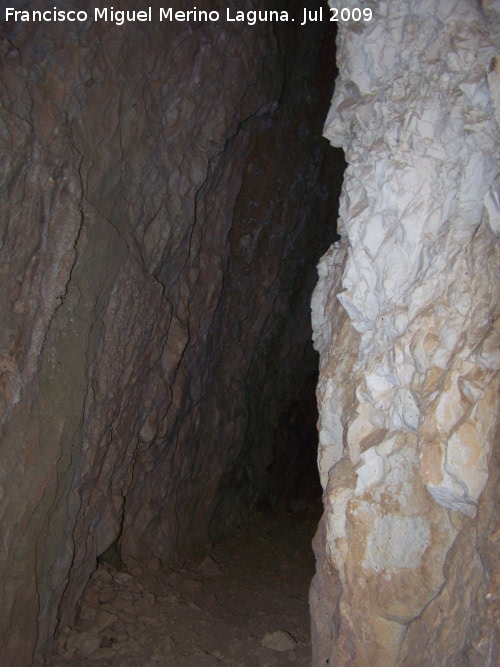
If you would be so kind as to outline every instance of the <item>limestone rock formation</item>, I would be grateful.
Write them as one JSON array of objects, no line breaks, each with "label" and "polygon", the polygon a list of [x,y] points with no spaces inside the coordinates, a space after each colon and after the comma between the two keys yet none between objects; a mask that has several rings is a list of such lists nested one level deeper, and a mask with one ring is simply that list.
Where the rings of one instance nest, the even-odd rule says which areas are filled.
[{"label": "limestone rock formation", "polygon": [[[314,339],[322,361],[317,395],[320,413],[319,465],[324,491],[324,516],[314,544],[319,565],[311,590],[315,665],[391,666],[396,665],[493,665],[499,653],[495,629],[500,599],[497,587],[486,591],[495,578],[493,553],[497,540],[498,485],[497,481],[500,386],[499,91],[500,23],[496,3],[457,1],[370,0],[362,5],[373,9],[372,21],[339,23],[338,48],[339,75],[325,133],[334,146],[343,146],[348,164],[340,204],[340,242],[332,246],[319,265],[320,278],[313,299]],[[355,8],[359,3],[346,0],[344,7]]]},{"label": "limestone rock formation", "polygon": [[[335,236],[335,204],[331,184],[343,171],[321,131],[334,85],[333,33],[319,25],[305,31],[272,24],[141,22],[122,25],[90,19],[82,23],[7,21],[1,26],[0,137],[0,400],[1,420],[0,477],[1,585],[0,650],[4,667],[31,665],[33,654],[42,658],[55,632],[71,623],[98,557],[110,549],[118,559],[139,558],[156,567],[224,532],[256,504],[273,475],[287,492],[298,479],[282,459],[277,466],[276,431],[291,435],[286,426],[300,397],[315,383],[315,357],[309,346],[308,303],[315,279],[313,267]],[[287,360],[299,355],[310,359],[302,370]],[[231,1],[224,6],[253,9],[252,1]],[[75,0],[60,0],[59,9],[78,8]],[[290,459],[299,457],[297,443],[289,439]],[[52,9],[54,3],[40,2],[38,7]],[[138,8],[123,1],[120,8]]]}]

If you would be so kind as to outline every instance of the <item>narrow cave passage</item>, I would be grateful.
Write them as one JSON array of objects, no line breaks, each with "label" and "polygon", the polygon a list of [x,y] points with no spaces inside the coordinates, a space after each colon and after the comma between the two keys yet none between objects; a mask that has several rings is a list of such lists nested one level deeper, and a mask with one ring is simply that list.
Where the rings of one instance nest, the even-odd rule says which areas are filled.
[{"label": "narrow cave passage", "polygon": [[[121,535],[98,557],[98,567],[91,577],[75,623],[61,629],[53,657],[53,667],[93,665],[202,667],[206,665],[247,666],[310,665],[311,653],[308,589],[315,570],[311,542],[321,514],[321,489],[317,468],[316,388],[319,362],[311,342],[310,298],[317,279],[316,263],[337,235],[335,225],[344,161],[321,137],[322,124],[331,99],[334,76],[334,31],[326,24],[309,33],[276,26],[283,76],[278,106],[266,115],[248,118],[209,167],[208,178],[196,194],[196,216],[188,252],[197,258],[193,263],[206,282],[214,283],[214,271],[220,270],[222,286],[211,319],[205,323],[198,314],[197,326],[206,328],[193,339],[192,317],[185,354],[192,354],[192,373],[186,382],[191,394],[198,383],[201,400],[184,403],[178,430],[187,422],[184,455],[199,460],[200,476],[212,457],[223,460],[214,467],[218,483],[208,515],[207,499],[193,475],[196,465],[189,468],[188,496],[179,506],[190,526],[183,545],[182,524],[174,551],[164,551],[173,547],[162,533],[149,553],[140,537],[131,539],[126,532],[143,528],[139,516],[126,515]],[[234,168],[241,170],[228,236],[230,251],[219,267],[214,267],[213,246],[205,238],[214,234],[209,225],[218,223],[211,213],[231,191]],[[201,423],[219,409],[222,394],[229,414],[234,409],[237,427],[230,434],[233,452],[217,443],[203,450],[203,427],[192,428],[193,412],[200,414]],[[144,487],[136,483],[129,502],[134,512],[134,495],[143,509]],[[161,284],[169,284],[169,259],[158,271]],[[166,526],[172,523],[167,490],[162,511]],[[220,433],[231,420],[222,412],[214,425]],[[205,285],[190,301],[207,298]],[[203,406],[204,393],[212,394],[214,399]],[[192,539],[198,529],[201,539]]]},{"label": "narrow cave passage", "polygon": [[311,543],[321,509],[321,489],[317,475],[316,387],[319,361],[311,342],[310,303],[318,260],[336,238],[336,214],[345,161],[321,135],[335,79],[335,31],[327,20],[299,26],[304,6],[316,8],[317,2],[302,2],[261,2],[298,19],[294,22],[231,23],[224,21],[125,23],[89,19],[71,25],[10,19],[1,23],[4,52],[0,106],[12,130],[4,136],[1,256],[6,318],[0,349],[5,395],[2,407],[2,462],[11,475],[5,486],[5,546],[1,559],[6,616],[0,627],[6,666],[245,665],[310,664],[308,588],[315,569]]},{"label": "narrow cave passage", "polygon": [[[0,660],[2,667],[119,667],[153,665],[307,665],[310,657],[307,593],[313,569],[310,541],[318,520],[317,446],[325,509],[313,544],[318,566],[310,590],[312,664],[452,667],[498,663],[500,615],[499,433],[500,173],[500,9],[493,0],[373,0],[330,9],[340,15],[337,54],[327,0],[198,0],[179,0],[169,10],[158,0],[139,10],[136,0],[123,0],[113,9],[80,0],[13,0],[0,6]],[[335,243],[338,193],[344,170],[342,151],[335,153],[322,135],[345,149],[348,162],[338,219],[343,239]],[[322,257],[312,305],[316,356],[311,347],[310,298]],[[336,72],[339,68],[334,98],[325,124]],[[316,381],[320,437],[316,433]]]}]

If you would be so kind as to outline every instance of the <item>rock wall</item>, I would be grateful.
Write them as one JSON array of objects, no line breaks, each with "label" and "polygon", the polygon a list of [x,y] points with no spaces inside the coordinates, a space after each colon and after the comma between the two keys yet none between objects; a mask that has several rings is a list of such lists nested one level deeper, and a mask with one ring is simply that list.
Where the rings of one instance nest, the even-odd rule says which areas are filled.
[{"label": "rock wall", "polygon": [[[339,77],[324,133],[334,145],[344,147],[348,164],[340,203],[340,240],[322,258],[312,306],[315,345],[321,355],[318,399],[320,414],[319,466],[324,490],[324,514],[315,541],[317,573],[311,589],[315,665],[436,666],[498,664],[499,577],[494,555],[499,546],[498,437],[500,399],[500,174],[499,151],[500,105],[500,17],[497,3],[441,0],[369,0],[362,5],[373,9],[373,21],[339,23],[338,50]],[[358,3],[347,1],[342,4],[353,9]]]},{"label": "rock wall", "polygon": [[[213,23],[129,23],[123,26],[89,20],[81,24],[10,21],[1,25],[0,116],[0,312],[0,426],[0,580],[1,584],[0,653],[4,667],[22,667],[42,658],[58,628],[72,622],[97,557],[112,548],[126,558],[170,562],[189,549],[225,531],[253,507],[272,478],[291,494],[298,474],[277,456],[276,433],[296,402],[315,384],[313,354],[301,371],[292,360],[309,346],[307,284],[313,285],[314,264],[335,237],[335,203],[330,183],[341,178],[342,168],[321,132],[334,85],[333,34],[320,24],[305,32],[286,26]],[[223,5],[254,10],[254,3],[237,1]],[[58,8],[79,8],[73,0],[61,0]],[[301,456],[289,441],[290,461]]]}]

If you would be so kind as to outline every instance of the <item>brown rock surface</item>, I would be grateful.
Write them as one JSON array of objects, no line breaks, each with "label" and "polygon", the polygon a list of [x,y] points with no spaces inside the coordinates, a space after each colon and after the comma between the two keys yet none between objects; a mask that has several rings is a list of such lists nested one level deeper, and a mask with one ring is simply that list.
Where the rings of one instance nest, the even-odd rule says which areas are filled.
[{"label": "brown rock surface", "polygon": [[[55,631],[71,624],[97,557],[111,548],[119,562],[150,562],[152,572],[238,523],[268,488],[267,503],[276,504],[278,490],[286,501],[294,493],[298,478],[290,466],[311,434],[293,425],[298,405],[315,380],[315,358],[308,343],[308,289],[314,281],[313,265],[334,236],[335,199],[331,185],[342,172],[320,133],[333,82],[332,37],[321,25],[304,32],[271,25],[158,23],[117,25],[90,21],[85,23],[9,22],[1,24],[0,116],[0,278],[1,542],[0,565],[1,591],[0,648],[5,667],[29,666],[34,652],[42,657]],[[91,652],[93,639],[67,649]],[[304,368],[287,360],[305,356]],[[60,7],[75,7],[73,0],[63,0]],[[230,4],[252,8],[248,1]]]}]

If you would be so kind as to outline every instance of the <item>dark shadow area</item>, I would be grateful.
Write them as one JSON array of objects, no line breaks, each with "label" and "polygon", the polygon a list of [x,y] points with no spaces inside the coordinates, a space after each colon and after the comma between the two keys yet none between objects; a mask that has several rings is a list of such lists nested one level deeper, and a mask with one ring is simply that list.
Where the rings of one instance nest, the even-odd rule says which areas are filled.
[{"label": "dark shadow area", "polygon": [[[275,27],[284,69],[284,82],[279,108],[267,125],[256,129],[250,144],[243,184],[235,206],[230,238],[233,250],[225,277],[219,340],[224,339],[222,328],[234,332],[241,348],[252,349],[245,339],[246,323],[254,327],[248,312],[258,311],[254,284],[256,275],[274,300],[271,310],[265,314],[259,336],[250,360],[246,359],[245,400],[247,415],[243,445],[227,468],[219,486],[210,526],[212,539],[232,525],[236,498],[243,498],[248,509],[258,506],[279,509],[297,507],[305,500],[321,508],[321,490],[317,468],[317,411],[315,394],[319,359],[312,346],[310,299],[317,280],[316,263],[337,237],[336,223],[345,162],[342,149],[334,149],[322,135],[323,125],[331,102],[336,74],[335,55],[336,25],[327,20],[300,28],[298,20],[293,24],[279,24]],[[312,13],[322,4],[325,18],[328,14],[327,3],[286,3],[293,16],[300,17],[306,6]],[[222,366],[231,364],[237,353],[231,354],[231,341],[227,358],[223,355]],[[225,377],[232,373],[226,366]]]}]

